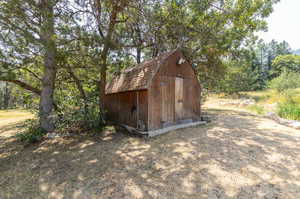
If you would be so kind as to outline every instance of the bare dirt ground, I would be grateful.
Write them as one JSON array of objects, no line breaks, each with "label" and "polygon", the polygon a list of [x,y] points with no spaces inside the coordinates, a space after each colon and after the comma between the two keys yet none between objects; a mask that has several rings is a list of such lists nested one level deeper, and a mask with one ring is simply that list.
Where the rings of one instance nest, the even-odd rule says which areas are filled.
[{"label": "bare dirt ground", "polygon": [[[119,132],[107,131],[95,136],[80,135],[69,138],[58,138],[45,141],[39,144],[24,147],[11,136],[2,136],[4,131],[0,132],[0,199],[13,198],[76,198],[80,199],[91,198],[219,198],[300,198],[300,132],[296,130],[277,124],[271,120],[265,119],[243,112],[233,110],[209,109],[208,112],[215,118],[209,125],[174,131],[164,135],[149,139],[134,137]],[[1,124],[0,129],[5,129],[8,124]]]}]

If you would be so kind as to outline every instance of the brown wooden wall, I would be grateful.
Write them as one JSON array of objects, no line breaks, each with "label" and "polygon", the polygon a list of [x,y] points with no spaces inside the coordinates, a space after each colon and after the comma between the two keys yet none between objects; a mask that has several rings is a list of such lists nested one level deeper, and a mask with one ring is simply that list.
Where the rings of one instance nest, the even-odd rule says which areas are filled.
[{"label": "brown wooden wall", "polygon": [[[188,61],[181,65],[177,65],[178,60],[183,55],[179,52],[175,52],[177,53],[172,54],[161,67],[156,75],[153,79],[150,87],[148,91],[149,97],[149,111],[148,122],[149,124],[148,129],[150,130],[162,128],[165,124],[178,122],[178,117],[174,114],[175,110],[175,78],[179,77],[183,78],[183,112],[180,120],[190,119],[197,120],[200,118],[200,93],[201,89],[194,71]],[[164,122],[165,118],[168,118],[169,122]],[[167,107],[163,107],[162,104],[167,104]],[[167,93],[164,91],[168,91]]]},{"label": "brown wooden wall", "polygon": [[[200,119],[200,95],[201,89],[194,70],[188,62],[180,65],[177,65],[179,58],[184,56],[178,51],[170,56],[162,65],[157,73],[153,78],[149,87],[148,90],[123,92],[119,93],[106,95],[105,100],[105,105],[108,112],[107,114],[109,119],[124,124],[137,128],[139,123],[138,120],[142,121],[147,130],[153,130],[177,123],[181,120],[191,119],[196,120]],[[178,111],[175,106],[175,98],[176,94],[175,87],[175,82],[176,78],[183,78],[179,81],[183,92],[180,107],[182,107],[182,112],[176,114],[176,109]]]},{"label": "brown wooden wall", "polygon": [[[107,116],[109,120],[115,121],[119,123],[128,125],[137,128],[137,118],[143,122],[146,128],[147,128],[148,115],[148,101],[147,92],[146,90],[142,90],[140,91],[131,91],[112,94],[109,94],[105,96],[105,108],[107,112]],[[137,115],[137,110],[139,113],[139,115]],[[139,104],[136,103],[139,102]]]}]

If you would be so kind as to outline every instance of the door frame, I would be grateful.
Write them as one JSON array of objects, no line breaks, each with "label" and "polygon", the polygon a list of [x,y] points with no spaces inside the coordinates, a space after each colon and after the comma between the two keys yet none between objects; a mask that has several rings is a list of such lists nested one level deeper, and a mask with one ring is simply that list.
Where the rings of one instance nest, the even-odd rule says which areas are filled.
[{"label": "door frame", "polygon": [[184,78],[180,77],[175,77],[175,81],[174,96],[174,109],[175,121],[177,121],[182,120],[184,115],[183,116],[184,106],[183,107],[184,99]]}]

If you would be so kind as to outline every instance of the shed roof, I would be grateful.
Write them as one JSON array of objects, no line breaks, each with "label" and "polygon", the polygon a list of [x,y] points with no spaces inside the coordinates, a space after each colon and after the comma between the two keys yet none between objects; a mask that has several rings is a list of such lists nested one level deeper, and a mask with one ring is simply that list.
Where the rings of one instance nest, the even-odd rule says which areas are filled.
[{"label": "shed roof", "polygon": [[172,51],[170,52],[164,53],[150,60],[144,62],[134,67],[126,69],[127,70],[122,71],[120,75],[118,75],[114,76],[112,80],[106,85],[106,94],[109,94],[121,92],[138,90],[147,89],[148,87],[150,82],[158,70],[161,65],[162,62],[172,54],[176,51]]}]

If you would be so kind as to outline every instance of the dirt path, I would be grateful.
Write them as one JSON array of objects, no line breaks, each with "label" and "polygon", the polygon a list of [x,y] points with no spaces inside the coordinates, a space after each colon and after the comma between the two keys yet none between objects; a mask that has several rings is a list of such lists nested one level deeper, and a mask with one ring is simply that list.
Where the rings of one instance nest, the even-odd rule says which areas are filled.
[{"label": "dirt path", "polygon": [[270,120],[261,118],[245,113],[227,110],[209,110],[214,118],[213,122],[206,126],[185,129],[176,131],[151,139],[143,139],[109,131],[93,137],[79,136],[67,139],[58,138],[54,140],[49,140],[37,145],[23,148],[13,138],[1,137],[0,154],[0,198],[76,198],[80,199],[89,198],[246,198],[300,198],[300,132],[278,124]]}]

